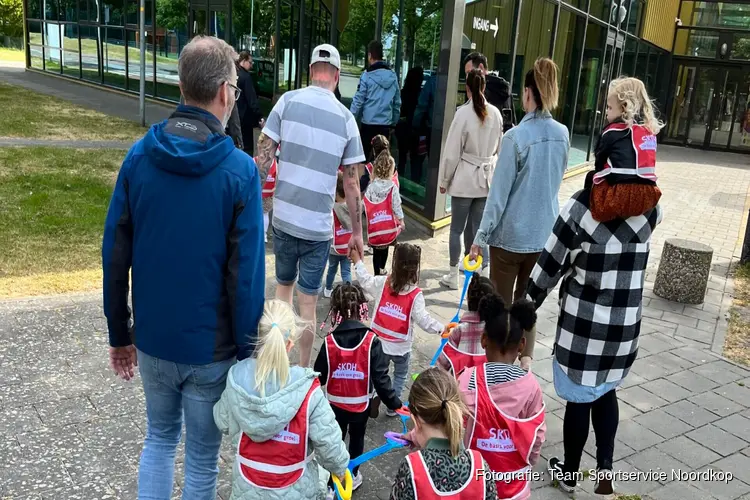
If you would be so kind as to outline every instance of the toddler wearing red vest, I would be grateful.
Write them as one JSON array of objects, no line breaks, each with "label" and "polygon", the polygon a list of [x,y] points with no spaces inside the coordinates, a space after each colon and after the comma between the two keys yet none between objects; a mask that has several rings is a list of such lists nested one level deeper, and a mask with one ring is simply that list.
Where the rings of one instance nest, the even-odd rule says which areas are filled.
[{"label": "toddler wearing red vest", "polygon": [[351,262],[348,257],[348,248],[352,233],[352,226],[351,217],[345,199],[343,172],[339,171],[337,175],[337,179],[335,203],[333,209],[333,238],[330,250],[324,293],[325,298],[330,298],[332,293],[334,281],[336,277],[337,271],[340,267],[341,273],[341,278],[344,283],[351,282]]},{"label": "toddler wearing red vest", "polygon": [[225,390],[219,402],[214,407],[214,418],[219,431],[230,435],[235,456],[233,472],[232,500],[260,499],[267,500],[298,499],[321,500],[325,497],[327,476],[318,465],[342,478],[349,463],[349,457],[333,412],[322,390],[316,373],[312,369],[289,365],[288,353],[299,329],[292,307],[282,300],[270,300],[265,303],[264,311],[258,326],[258,341],[254,357],[240,361],[229,370]]},{"label": "toddler wearing red vest", "polygon": [[[270,222],[270,215],[273,205],[273,198],[275,191],[277,180],[278,159],[280,148],[277,148],[275,157],[268,171],[269,172],[260,172],[260,177],[265,179],[262,186],[262,202],[264,229],[264,240],[267,244],[267,235]],[[255,159],[257,165],[257,156]]]},{"label": "toddler wearing red vest", "polygon": [[394,182],[395,162],[390,153],[388,140],[383,135],[378,135],[372,141],[373,151],[377,151],[372,168],[372,179],[367,186],[363,200],[367,223],[368,244],[373,248],[373,265],[375,276],[384,274],[388,257],[389,246],[393,244],[400,233],[405,227],[403,210],[398,184]]},{"label": "toddler wearing red vest", "polygon": [[435,367],[422,372],[412,386],[409,397],[409,407],[415,427],[405,437],[420,451],[413,451],[401,461],[391,492],[390,500],[432,499],[449,500],[494,500],[498,499],[495,482],[486,478],[485,473],[489,471],[489,466],[478,451],[466,449],[462,443],[463,421],[468,410],[462,400],[456,380],[443,369]]},{"label": "toddler wearing red vest", "polygon": [[592,215],[597,221],[606,222],[619,218],[623,219],[641,215],[656,207],[662,193],[656,185],[657,178],[655,172],[656,160],[657,136],[664,124],[655,117],[653,106],[642,81],[635,78],[620,78],[611,82],[607,102],[607,125],[599,138],[595,151],[595,170],[587,175],[585,188],[591,187],[590,208]]},{"label": "toddler wearing red vest", "polygon": [[485,325],[479,316],[479,305],[482,298],[495,293],[494,284],[487,278],[475,273],[472,278],[467,291],[467,298],[468,312],[463,314],[459,323],[451,332],[448,342],[445,346],[442,354],[438,359],[438,366],[450,371],[457,377],[464,369],[486,362],[485,351],[481,343]]},{"label": "toddler wearing red vest", "polygon": [[[364,290],[357,284],[345,283],[338,286],[333,290],[328,318],[331,330],[319,352],[314,367],[322,384],[326,386],[326,394],[341,429],[342,440],[349,434],[349,450],[351,459],[359,457],[364,451],[366,427],[370,413],[370,406],[379,404],[370,400],[374,391],[390,410],[397,410],[404,406],[392,388],[388,372],[388,359],[383,353],[380,339],[364,324],[368,319],[368,305]],[[357,467],[353,471],[353,488],[357,489],[362,483],[363,478]]]},{"label": "toddler wearing red vest", "polygon": [[499,295],[493,294],[482,299],[479,305],[480,319],[486,323],[481,345],[485,348],[487,362],[466,370],[460,376],[458,382],[469,410],[464,443],[471,449],[479,451],[494,472],[503,474],[497,482],[498,498],[505,499],[524,500],[530,497],[530,472],[539,457],[546,429],[543,396],[539,383],[533,374],[524,370],[514,363],[523,351],[526,341],[523,331],[528,331],[536,324],[536,313],[533,303],[524,299],[518,300],[508,310]]},{"label": "toddler wearing red vest", "polygon": [[[395,246],[391,273],[386,276],[371,276],[357,252],[352,252],[351,257],[355,265],[355,273],[360,284],[368,294],[375,299],[375,308],[370,327],[381,340],[383,351],[394,367],[393,385],[396,395],[400,397],[409,371],[410,356],[413,340],[413,328],[416,324],[428,333],[439,334],[444,331],[444,325],[435,319],[427,312],[423,293],[418,286],[421,254],[420,247],[407,243],[400,243]],[[387,415],[395,417],[395,412],[387,410]]]}]

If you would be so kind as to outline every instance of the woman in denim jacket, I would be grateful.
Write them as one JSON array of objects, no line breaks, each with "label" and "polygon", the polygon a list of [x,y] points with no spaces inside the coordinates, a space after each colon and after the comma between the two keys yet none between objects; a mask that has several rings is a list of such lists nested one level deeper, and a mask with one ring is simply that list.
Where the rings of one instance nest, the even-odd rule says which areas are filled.
[{"label": "woman in denim jacket", "polygon": [[[526,74],[522,102],[526,114],[518,125],[507,132],[503,137],[498,161],[480,225],[470,253],[472,259],[489,244],[490,277],[506,304],[524,296],[530,274],[544,246],[559,212],[558,193],[567,164],[569,145],[569,132],[565,126],[553,119],[551,113],[558,105],[558,67],[550,58],[540,58]],[[535,342],[535,331],[526,332],[526,347],[521,355],[521,367],[530,368]]]}]

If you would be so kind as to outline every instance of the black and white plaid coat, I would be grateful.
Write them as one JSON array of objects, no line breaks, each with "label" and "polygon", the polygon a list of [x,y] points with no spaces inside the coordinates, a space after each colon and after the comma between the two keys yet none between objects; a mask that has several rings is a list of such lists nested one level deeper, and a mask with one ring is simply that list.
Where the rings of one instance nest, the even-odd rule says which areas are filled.
[{"label": "black and white plaid coat", "polygon": [[539,307],[561,278],[560,308],[555,345],[555,357],[561,368],[574,383],[594,387],[607,382],[615,382],[625,378],[637,355],[642,309],[642,296],[652,232],[661,221],[662,211],[659,206],[639,216],[602,223],[594,220],[589,209],[589,189],[577,192],[562,209],[543,251],[533,271],[527,292],[530,298]]}]

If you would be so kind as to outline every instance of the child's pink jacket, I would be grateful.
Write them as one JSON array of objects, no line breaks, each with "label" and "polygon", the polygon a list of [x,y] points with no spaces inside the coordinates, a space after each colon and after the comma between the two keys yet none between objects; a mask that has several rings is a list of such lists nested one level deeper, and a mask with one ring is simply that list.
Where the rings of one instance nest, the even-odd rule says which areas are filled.
[{"label": "child's pink jacket", "polygon": [[[516,418],[529,418],[535,415],[543,408],[543,393],[536,377],[529,371],[527,374],[515,380],[490,386],[489,391],[493,401],[504,413]],[[468,389],[469,383],[473,370],[465,370],[458,379],[459,385],[464,401],[469,408],[470,415],[467,422],[466,429],[471,429],[473,425],[472,415],[475,405],[476,391]],[[540,454],[546,430],[546,423],[542,423],[537,432],[537,439],[528,459],[533,467],[536,463]],[[469,434],[467,431],[464,435],[464,444],[468,447]]]}]

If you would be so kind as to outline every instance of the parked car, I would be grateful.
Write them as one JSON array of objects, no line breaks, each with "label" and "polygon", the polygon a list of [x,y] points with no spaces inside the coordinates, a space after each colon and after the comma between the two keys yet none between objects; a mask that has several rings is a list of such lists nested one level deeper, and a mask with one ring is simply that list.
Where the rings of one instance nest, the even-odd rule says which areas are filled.
[{"label": "parked car", "polygon": [[253,68],[251,72],[255,89],[258,96],[272,97],[274,89],[273,87],[274,83],[273,73],[274,71],[274,64],[272,60],[254,58]]}]

